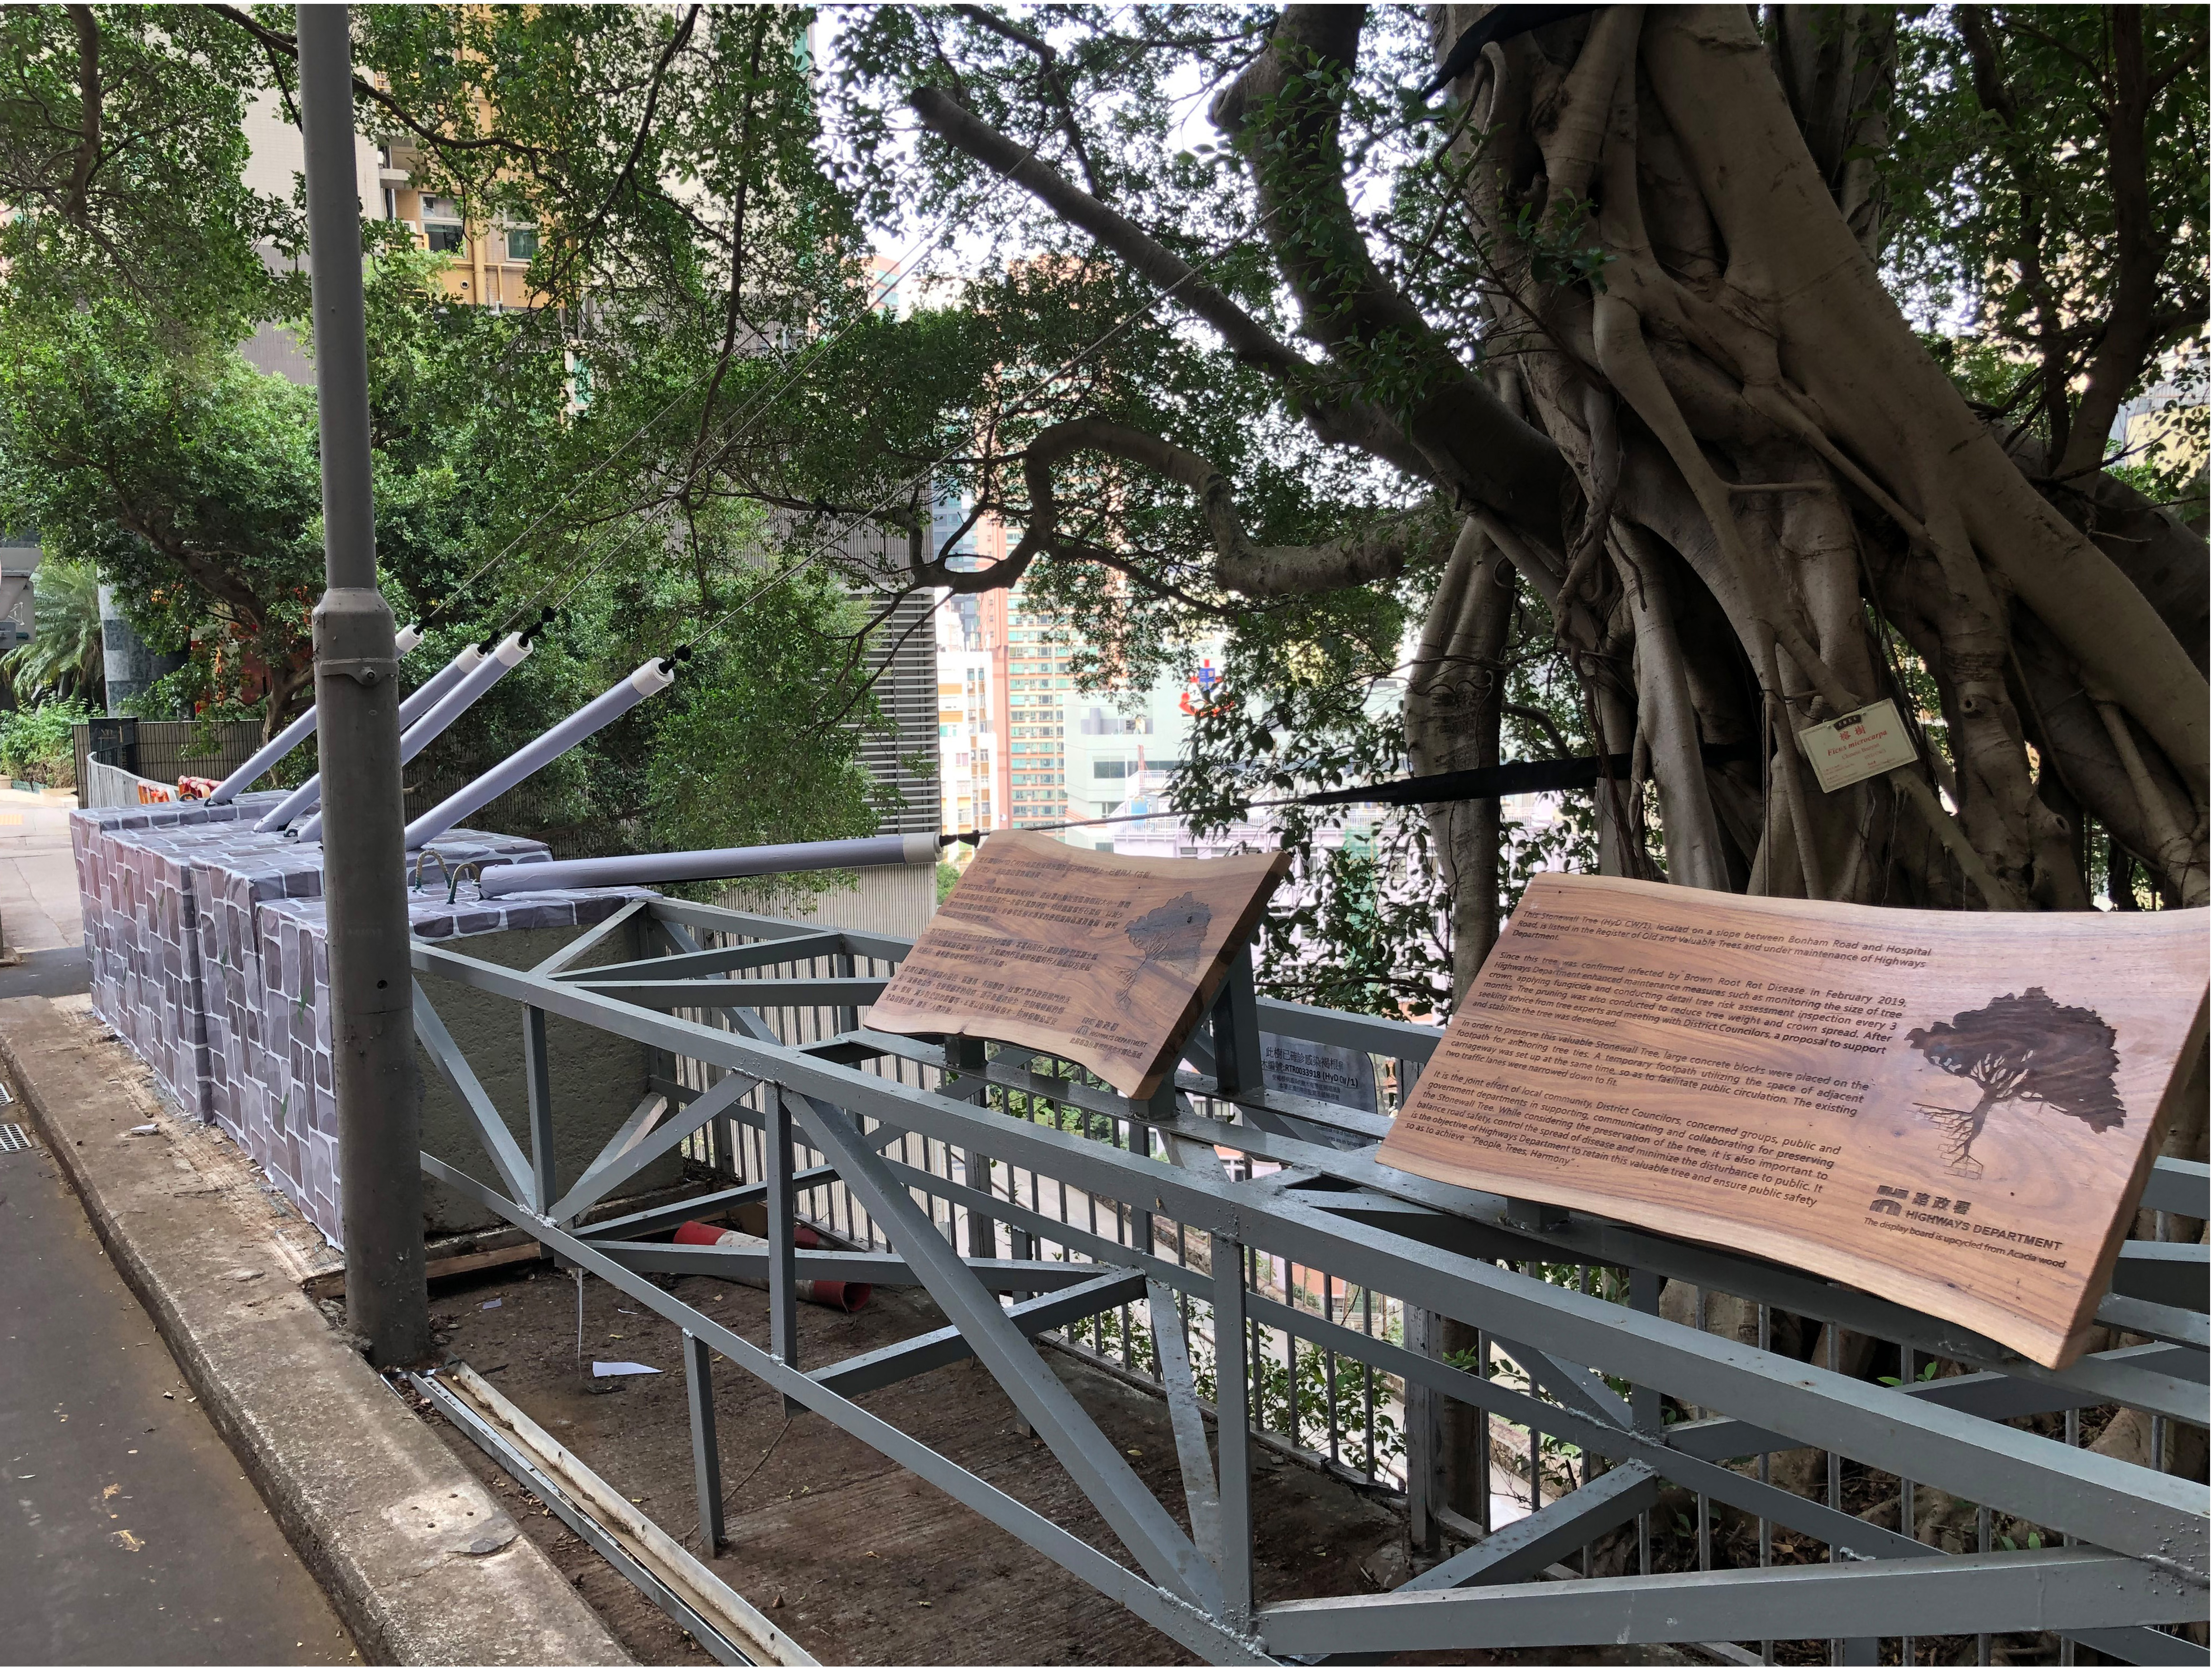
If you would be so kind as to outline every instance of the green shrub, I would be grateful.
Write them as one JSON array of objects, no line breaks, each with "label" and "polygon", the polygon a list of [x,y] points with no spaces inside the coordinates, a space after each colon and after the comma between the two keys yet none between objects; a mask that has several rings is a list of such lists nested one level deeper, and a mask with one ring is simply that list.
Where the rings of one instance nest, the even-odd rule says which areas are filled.
[{"label": "green shrub", "polygon": [[10,776],[64,788],[76,788],[73,727],[97,715],[94,708],[73,698],[44,703],[0,715],[0,769]]}]

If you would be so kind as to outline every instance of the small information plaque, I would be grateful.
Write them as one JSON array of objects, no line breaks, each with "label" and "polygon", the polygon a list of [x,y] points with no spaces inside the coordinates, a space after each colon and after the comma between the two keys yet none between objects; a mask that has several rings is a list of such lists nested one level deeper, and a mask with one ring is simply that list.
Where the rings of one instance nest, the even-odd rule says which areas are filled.
[{"label": "small information plaque", "polygon": [[1917,753],[1916,745],[1893,700],[1884,699],[1797,732],[1823,792],[1832,793],[1856,782],[1915,762]]},{"label": "small information plaque", "polygon": [[2054,1368],[2080,1354],[2156,1149],[2167,1105],[2206,1031],[2208,911],[2009,914],[1915,911],[1731,896],[1633,881],[1545,874],[1533,880],[1381,1150],[1383,1164],[1450,1183],[1596,1213],[1808,1269],[1966,1325]]},{"label": "small information plaque", "polygon": [[896,1034],[973,1036],[1026,1045],[1085,1065],[1129,1098],[1147,1099],[1175,1066],[1183,1044],[1225,979],[1231,954],[1246,952],[1247,939],[1290,860],[1279,853],[1201,860],[1144,858],[1079,849],[1040,834],[1010,831],[990,836],[869,1013],[871,1027]]}]

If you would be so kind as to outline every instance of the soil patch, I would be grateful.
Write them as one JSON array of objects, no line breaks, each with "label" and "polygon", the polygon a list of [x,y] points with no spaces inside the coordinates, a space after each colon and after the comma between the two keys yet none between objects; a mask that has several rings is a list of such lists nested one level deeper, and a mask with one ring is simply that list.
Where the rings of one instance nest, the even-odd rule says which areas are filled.
[{"label": "soil patch", "polygon": [[[824,1663],[1188,1662],[1180,1647],[1016,1539],[812,1414],[785,1421],[781,1397],[727,1362],[719,1362],[714,1387],[726,1494],[726,1545],[710,1566]],[[584,1279],[580,1350],[576,1283],[542,1268],[456,1284],[434,1294],[432,1308],[447,1352],[471,1366],[696,1553],[698,1536],[679,1334],[599,1280]],[[1402,1580],[1407,1568],[1404,1519],[1382,1502],[1304,1467],[1255,1451],[1255,1590],[1261,1600],[1374,1592]],[[1044,1445],[1019,1431],[1012,1402],[972,1360],[868,1393],[860,1404],[1123,1562],[1127,1555]],[[641,1662],[702,1662],[705,1654],[550,1515],[524,1506],[518,1490],[459,1433],[428,1414],[456,1453],[497,1488],[511,1510]],[[1046,1351],[1054,1370],[1176,1518],[1188,1524],[1165,1404],[1058,1351]],[[801,1305],[801,1362],[822,1365],[934,1329],[946,1323],[920,1292],[882,1289],[859,1315]],[[711,1279],[684,1278],[668,1287],[742,1335],[766,1342],[766,1293]],[[593,1380],[593,1359],[654,1366],[660,1376]]]}]

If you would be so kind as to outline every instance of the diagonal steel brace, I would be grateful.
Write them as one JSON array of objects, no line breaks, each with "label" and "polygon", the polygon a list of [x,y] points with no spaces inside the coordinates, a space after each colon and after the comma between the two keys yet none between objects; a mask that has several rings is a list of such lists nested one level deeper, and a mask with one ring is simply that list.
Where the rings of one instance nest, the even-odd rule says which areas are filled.
[{"label": "diagonal steel brace", "polygon": [[936,1302],[1152,1579],[1213,1614],[1220,1614],[1223,1602],[1218,1575],[988,1292],[984,1289],[846,1116],[793,1093],[786,1098],[817,1148],[830,1160]]},{"label": "diagonal steel brace", "polygon": [[510,1195],[520,1202],[533,1198],[532,1166],[421,986],[419,979],[414,979],[412,1000],[413,1013],[417,1037],[438,1074],[467,1111],[479,1139]]}]

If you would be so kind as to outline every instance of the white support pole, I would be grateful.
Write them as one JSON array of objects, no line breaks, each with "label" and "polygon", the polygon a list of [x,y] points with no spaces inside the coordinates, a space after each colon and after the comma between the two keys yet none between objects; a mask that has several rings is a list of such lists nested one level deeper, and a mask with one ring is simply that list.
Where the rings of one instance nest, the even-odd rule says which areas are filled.
[{"label": "white support pole", "polygon": [[466,817],[617,719],[644,699],[669,687],[674,682],[673,660],[651,660],[588,704],[410,824],[404,834],[407,849],[416,849],[450,830]]},{"label": "white support pole", "polygon": [[[445,697],[468,672],[483,660],[483,651],[472,643],[464,647],[449,663],[401,702],[398,716],[403,730]],[[319,771],[289,794],[255,824],[255,832],[278,832],[300,815],[316,807],[320,799],[321,778]],[[313,719],[313,710],[306,717]]]},{"label": "white support pole", "polygon": [[[300,745],[317,728],[318,708],[312,703],[305,712],[226,778],[208,795],[208,804],[227,804]],[[396,633],[397,654],[403,659],[423,641],[420,627],[410,624]]]},{"label": "white support pole", "polygon": [[732,879],[839,868],[898,866],[935,866],[940,847],[936,834],[910,833],[848,840],[582,859],[548,863],[504,864],[485,870],[479,883],[482,895],[489,898],[527,891],[633,885],[651,885],[694,880]]},{"label": "white support pole", "polygon": [[[502,677],[530,655],[532,645],[520,635],[510,635],[490,655],[483,655],[471,645],[468,652],[477,655],[477,663],[458,684],[406,728],[402,737],[400,763],[407,765]],[[298,829],[298,839],[306,843],[318,843],[321,836],[322,818],[319,813],[309,817]]]}]

